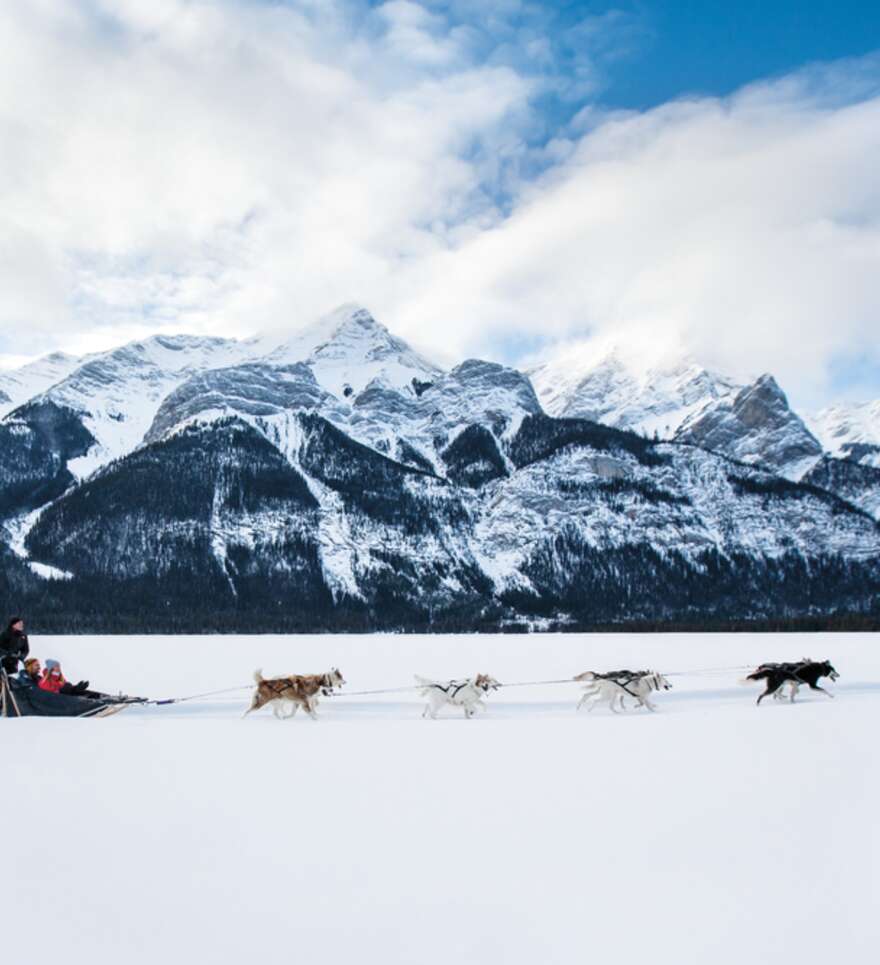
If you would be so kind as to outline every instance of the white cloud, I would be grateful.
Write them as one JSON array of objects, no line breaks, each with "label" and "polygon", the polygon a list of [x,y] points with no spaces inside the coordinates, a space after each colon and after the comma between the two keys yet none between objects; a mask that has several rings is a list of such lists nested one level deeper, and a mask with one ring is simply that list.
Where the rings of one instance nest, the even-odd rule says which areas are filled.
[{"label": "white cloud", "polygon": [[[366,302],[388,325],[432,351],[455,355],[512,352],[511,345],[597,333],[659,347],[679,342],[721,369],[772,369],[796,397],[821,397],[832,361],[858,354],[879,356],[880,190],[874,169],[880,146],[880,61],[865,59],[754,86],[729,99],[676,102],[642,114],[604,115],[593,106],[543,148],[527,143],[539,120],[532,106],[536,95],[560,87],[547,39],[533,23],[519,27],[517,0],[495,0],[469,21],[452,22],[455,5],[392,0],[372,10],[355,0],[294,0],[282,5],[240,0],[33,0],[0,10],[0,253],[5,269],[0,294],[0,351],[24,355],[58,346],[89,351],[158,329],[236,334],[305,322],[342,301]],[[577,37],[600,48],[621,26],[612,19],[583,24]],[[590,59],[571,81],[581,94],[597,82]]]},{"label": "white cloud", "polygon": [[370,298],[404,264],[448,243],[448,236],[469,221],[486,224],[497,219],[485,155],[519,150],[515,119],[528,99],[531,82],[510,69],[473,62],[433,17],[413,3],[389,2],[372,15],[344,2],[277,4],[172,0],[106,0],[97,4],[41,2],[3,7],[0,24],[0,141],[13,149],[0,156],[0,243],[16,252],[19,283],[0,297],[0,320],[7,330],[25,321],[24,339],[66,331],[82,338],[83,329],[172,323],[179,328],[246,330],[302,320],[358,291]]},{"label": "white cloud", "polygon": [[[880,78],[879,63],[862,62],[751,87],[727,100],[706,99],[669,104],[648,113],[605,118],[591,128],[538,183],[525,185],[511,218],[428,263],[404,303],[411,316],[432,321],[455,318],[464,334],[479,324],[486,344],[539,332],[557,340],[588,332],[663,349],[671,343],[687,347],[708,363],[735,372],[769,369],[809,405],[825,393],[831,361],[850,355],[880,356],[880,187],[875,161],[880,154],[880,98],[864,88],[865,77]],[[859,98],[853,103],[839,102],[844,88]]]}]

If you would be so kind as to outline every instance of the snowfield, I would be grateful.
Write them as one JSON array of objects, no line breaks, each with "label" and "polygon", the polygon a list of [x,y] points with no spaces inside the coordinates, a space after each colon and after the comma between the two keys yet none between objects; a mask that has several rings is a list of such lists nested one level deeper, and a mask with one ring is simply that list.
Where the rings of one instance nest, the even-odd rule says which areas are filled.
[{"label": "snowfield", "polygon": [[[586,669],[649,668],[670,674],[674,690],[656,695],[659,711],[574,713],[579,688],[575,683],[503,689],[490,697],[488,713],[469,722],[449,712],[435,722],[420,719],[422,704],[414,693],[324,699],[318,723],[301,716],[279,723],[267,709],[242,720],[248,691],[165,707],[133,708],[107,720],[0,720],[3,761],[2,961],[6,962],[169,963],[301,962],[538,965],[575,962],[750,963],[864,961],[878,941],[880,777],[876,747],[880,710],[880,654],[876,636],[866,635],[625,635],[414,637],[403,636],[31,638],[37,655],[61,659],[69,678],[89,677],[94,687],[162,698],[247,684],[256,666],[268,674],[342,669],[350,690],[411,686],[413,673],[443,678],[486,671],[506,683],[567,677]],[[805,656],[830,659],[841,675],[834,698],[804,694],[794,706],[767,700],[756,709],[757,687],[737,684],[746,671],[725,669]]]}]

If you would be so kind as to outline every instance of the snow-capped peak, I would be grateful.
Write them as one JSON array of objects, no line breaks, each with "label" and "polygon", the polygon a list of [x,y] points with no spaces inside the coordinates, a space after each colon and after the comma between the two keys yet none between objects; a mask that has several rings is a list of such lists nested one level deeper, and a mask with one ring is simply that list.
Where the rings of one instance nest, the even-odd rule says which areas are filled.
[{"label": "snow-capped peak", "polygon": [[403,340],[394,335],[364,308],[354,305],[345,305],[288,338],[259,360],[267,364],[282,365],[304,362],[310,365],[318,382],[323,388],[339,398],[349,397],[360,392],[371,382],[378,379],[398,389],[411,385],[414,378],[420,381],[431,381],[443,373],[439,368],[416,352]]},{"label": "snow-capped peak", "polygon": [[61,352],[55,352],[30,362],[18,369],[0,372],[0,417],[37,395],[64,378],[82,362],[81,358]]},{"label": "snow-capped peak", "polygon": [[742,386],[735,380],[711,371],[686,354],[668,354],[660,360],[653,360],[642,353],[613,343],[588,341],[564,349],[548,361],[532,369],[529,373],[541,402],[547,412],[558,417],[580,417],[647,435],[670,439],[683,423],[707,406],[733,394]]},{"label": "snow-capped peak", "polygon": [[850,459],[880,468],[880,399],[862,403],[842,403],[833,405],[806,419],[807,424],[826,450],[835,457]]}]

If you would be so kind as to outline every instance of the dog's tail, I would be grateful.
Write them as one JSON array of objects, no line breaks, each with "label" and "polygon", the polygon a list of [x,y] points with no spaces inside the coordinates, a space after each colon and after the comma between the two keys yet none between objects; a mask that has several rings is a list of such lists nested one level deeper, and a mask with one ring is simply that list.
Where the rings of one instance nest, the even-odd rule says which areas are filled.
[{"label": "dog's tail", "polygon": [[435,686],[435,682],[426,678],[422,677],[418,675],[414,675],[414,678],[418,687],[420,688],[420,691],[424,696],[427,690]]},{"label": "dog's tail", "polygon": [[739,679],[738,683],[741,685],[746,686],[752,685],[754,682],[766,679],[769,674],[769,671],[765,669],[759,669],[743,678]]},{"label": "dog's tail", "polygon": [[[257,708],[259,701],[259,689],[254,692],[250,706],[245,711],[242,717],[244,717]],[[254,671],[253,679],[258,688],[263,679],[261,668]]]}]

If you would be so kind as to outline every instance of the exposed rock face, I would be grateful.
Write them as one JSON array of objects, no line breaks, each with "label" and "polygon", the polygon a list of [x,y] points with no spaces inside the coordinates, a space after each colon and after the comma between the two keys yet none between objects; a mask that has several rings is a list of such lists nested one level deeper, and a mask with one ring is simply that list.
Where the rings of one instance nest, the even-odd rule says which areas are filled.
[{"label": "exposed rock face", "polygon": [[200,417],[204,419],[227,415],[243,415],[253,417],[267,417],[288,411],[332,408],[337,401],[319,386],[310,368],[305,363],[271,366],[261,363],[249,364],[212,370],[193,376],[172,392],[164,399],[145,437],[146,444],[157,441],[174,429]]},{"label": "exposed rock face", "polygon": [[682,425],[676,437],[680,440],[722,453],[743,462],[767,467],[791,479],[799,479],[822,455],[821,447],[802,421],[788,406],[787,398],[771,375],[763,375],[753,384],[742,389],[731,399],[724,400],[710,407]]}]

